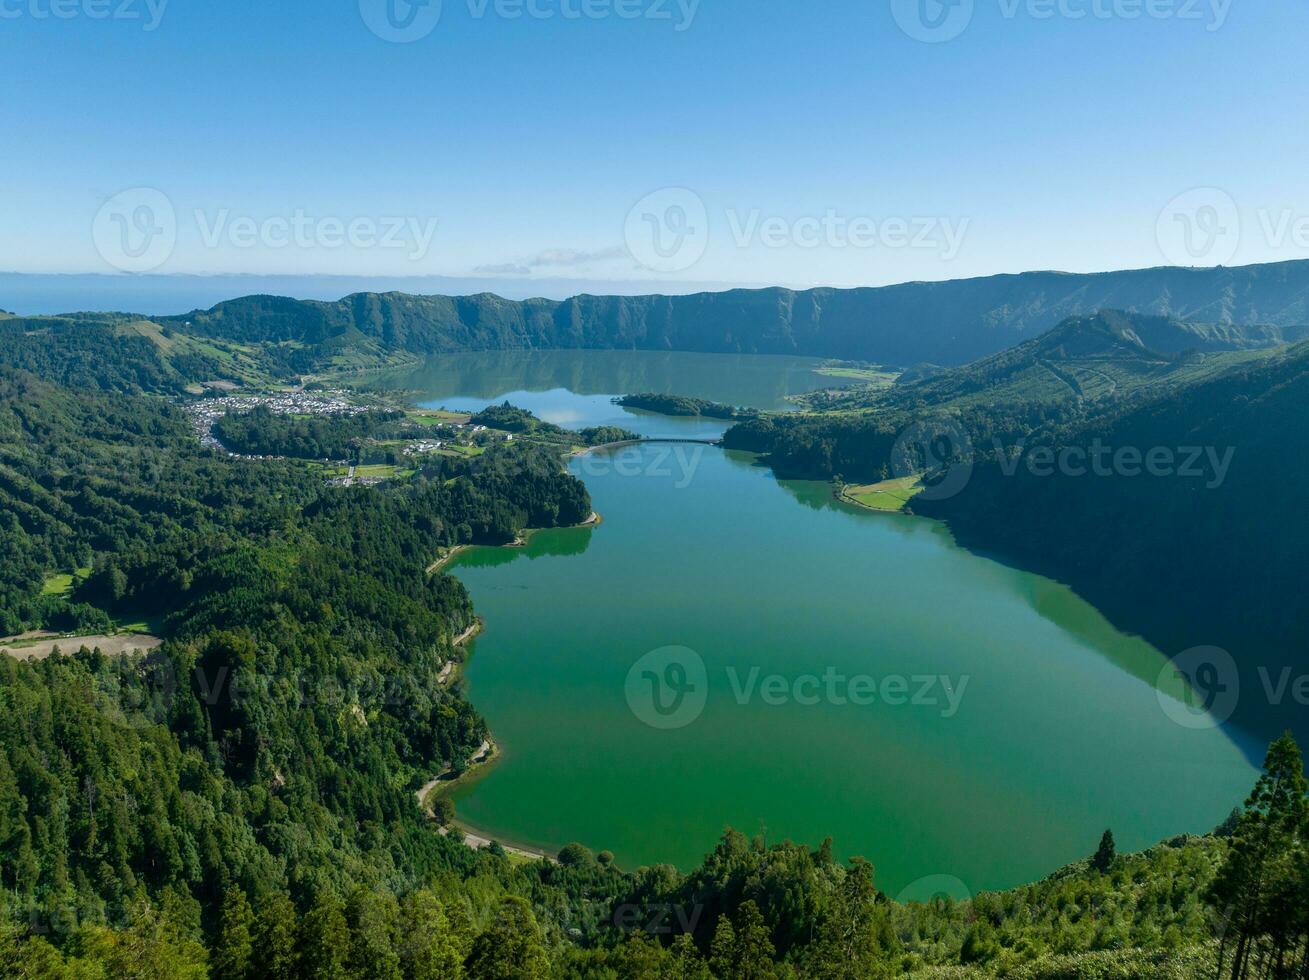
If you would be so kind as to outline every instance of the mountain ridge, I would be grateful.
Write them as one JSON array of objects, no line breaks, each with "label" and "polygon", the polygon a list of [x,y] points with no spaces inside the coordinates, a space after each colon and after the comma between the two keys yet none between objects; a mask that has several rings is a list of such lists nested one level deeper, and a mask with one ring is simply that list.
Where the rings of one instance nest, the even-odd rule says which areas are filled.
[{"label": "mountain ridge", "polygon": [[421,355],[491,349],[584,348],[782,354],[875,361],[903,365],[925,362],[954,367],[1000,351],[1054,327],[1066,318],[1109,308],[1222,325],[1258,323],[1273,328],[1309,323],[1309,259],[1272,264],[1204,269],[1169,267],[1101,273],[1029,272],[941,282],[915,282],[879,287],[792,289],[773,287],[684,295],[604,296],[581,294],[565,300],[508,300],[489,292],[465,296],[417,296],[405,293],[356,293],[333,302],[270,296],[240,297],[180,316],[153,318],[222,339],[316,345],[353,329],[391,349]]}]

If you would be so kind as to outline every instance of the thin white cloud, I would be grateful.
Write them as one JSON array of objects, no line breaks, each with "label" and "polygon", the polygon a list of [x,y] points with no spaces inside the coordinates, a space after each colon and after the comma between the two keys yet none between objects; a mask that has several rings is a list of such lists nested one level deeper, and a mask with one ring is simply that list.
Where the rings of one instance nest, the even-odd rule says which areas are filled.
[{"label": "thin white cloud", "polygon": [[544,250],[531,257],[519,261],[479,266],[474,269],[474,273],[497,275],[528,275],[539,269],[577,268],[595,263],[607,262],[629,258],[628,249],[619,245],[592,251],[561,248]]}]

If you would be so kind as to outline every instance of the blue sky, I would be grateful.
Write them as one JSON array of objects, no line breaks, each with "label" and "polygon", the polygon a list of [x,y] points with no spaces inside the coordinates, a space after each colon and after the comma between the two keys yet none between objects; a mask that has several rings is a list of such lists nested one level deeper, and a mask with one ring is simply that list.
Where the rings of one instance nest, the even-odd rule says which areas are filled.
[{"label": "blue sky", "polygon": [[[472,277],[586,281],[864,285],[1051,268],[1084,271],[1166,264],[1230,264],[1309,257],[1309,85],[1298,52],[1309,32],[1305,0],[954,0],[956,8],[912,0],[454,0],[411,11],[402,0],[388,22],[381,1],[0,0],[0,271],[313,274]],[[404,44],[386,40],[367,25],[401,23],[410,12],[425,36]],[[938,13],[955,37],[934,43],[914,39]]]}]

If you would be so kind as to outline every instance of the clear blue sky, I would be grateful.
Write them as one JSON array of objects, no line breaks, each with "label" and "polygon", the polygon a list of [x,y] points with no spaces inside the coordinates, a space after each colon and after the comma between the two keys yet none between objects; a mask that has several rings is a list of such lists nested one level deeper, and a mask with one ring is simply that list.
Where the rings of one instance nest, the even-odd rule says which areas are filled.
[{"label": "clear blue sky", "polygon": [[[891,0],[701,0],[689,22],[678,0],[617,0],[635,19],[614,15],[614,0],[586,0],[595,16],[567,18],[584,0],[531,0],[551,17],[505,18],[494,0],[445,0],[439,22],[421,41],[388,43],[367,27],[358,0],[168,0],[154,30],[148,0],[57,0],[71,17],[53,17],[50,0],[0,0],[0,271],[109,272],[122,265],[93,230],[118,229],[104,203],[132,187],[157,189],[175,212],[176,243],[158,254],[158,272],[494,276],[842,285],[950,278],[1042,267],[1086,271],[1177,262],[1177,240],[1159,236],[1160,214],[1177,195],[1200,186],[1220,189],[1182,202],[1192,218],[1165,213],[1162,225],[1222,233],[1192,252],[1198,265],[1309,258],[1309,79],[1302,60],[1309,19],[1306,0],[976,0],[966,29],[945,43],[920,42],[899,28]],[[629,222],[634,203],[668,187],[690,189],[705,215],[669,211],[687,197],[656,196]],[[338,247],[330,220],[364,222],[353,243]],[[382,237],[392,219],[404,219],[389,248],[369,241],[368,221]],[[297,214],[306,221],[300,243],[277,247]],[[666,257],[639,243],[662,221]],[[895,220],[904,219],[921,247],[905,246]],[[261,226],[249,244],[231,222]],[[120,221],[137,221],[132,196]],[[1229,236],[1234,205],[1240,237]]]}]

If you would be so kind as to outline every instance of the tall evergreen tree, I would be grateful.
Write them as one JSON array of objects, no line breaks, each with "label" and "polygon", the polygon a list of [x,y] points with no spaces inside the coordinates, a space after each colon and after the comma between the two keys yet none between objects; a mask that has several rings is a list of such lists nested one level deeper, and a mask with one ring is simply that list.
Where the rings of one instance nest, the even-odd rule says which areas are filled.
[{"label": "tall evergreen tree", "polygon": [[1256,953],[1265,970],[1271,962],[1286,962],[1289,943],[1301,941],[1285,934],[1284,904],[1295,894],[1296,862],[1287,858],[1303,847],[1309,786],[1306,780],[1301,752],[1289,732],[1272,744],[1265,759],[1264,770],[1246,803],[1227,857],[1211,889],[1209,898],[1220,912],[1224,925],[1218,960],[1218,976],[1226,971],[1232,980],[1253,976]]},{"label": "tall evergreen tree", "polygon": [[529,904],[519,896],[509,896],[501,902],[492,925],[475,939],[465,964],[468,975],[473,980],[535,980],[548,974],[549,962],[535,916]]},{"label": "tall evergreen tree", "polygon": [[250,974],[253,949],[252,927],[254,923],[252,910],[244,893],[240,888],[233,886],[225,893],[221,910],[219,927],[213,950],[212,971],[213,980],[245,980]]},{"label": "tall evergreen tree", "polygon": [[1098,849],[1091,862],[1093,868],[1102,873],[1108,873],[1112,868],[1116,855],[1116,845],[1112,830],[1107,829],[1102,836]]}]

